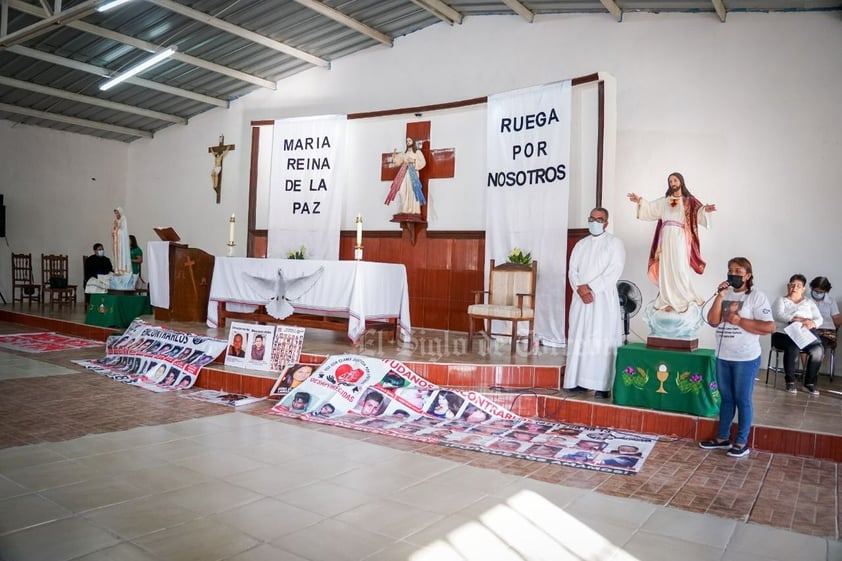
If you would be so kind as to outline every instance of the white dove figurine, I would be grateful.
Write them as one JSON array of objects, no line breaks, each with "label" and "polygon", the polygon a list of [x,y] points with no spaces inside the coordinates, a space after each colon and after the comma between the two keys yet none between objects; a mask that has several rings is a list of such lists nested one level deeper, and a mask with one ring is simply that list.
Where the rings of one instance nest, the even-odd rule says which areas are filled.
[{"label": "white dove figurine", "polygon": [[272,290],[272,296],[265,305],[267,313],[273,317],[283,320],[294,313],[294,306],[289,302],[294,302],[312,289],[323,273],[324,268],[320,267],[315,271],[308,275],[287,280],[282,269],[278,269],[277,275],[275,279],[246,275],[250,281],[255,281],[264,286],[268,283],[273,283]]}]

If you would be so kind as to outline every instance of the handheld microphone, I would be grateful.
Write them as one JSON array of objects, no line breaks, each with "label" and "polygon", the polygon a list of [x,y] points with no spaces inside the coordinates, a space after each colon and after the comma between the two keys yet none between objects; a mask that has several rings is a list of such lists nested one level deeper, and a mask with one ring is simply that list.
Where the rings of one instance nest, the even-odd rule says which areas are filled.
[{"label": "handheld microphone", "polygon": [[737,275],[728,275],[728,278],[725,280],[726,286],[721,288],[717,287],[717,294],[724,290],[729,286],[738,289],[742,286],[743,282],[741,277]]}]

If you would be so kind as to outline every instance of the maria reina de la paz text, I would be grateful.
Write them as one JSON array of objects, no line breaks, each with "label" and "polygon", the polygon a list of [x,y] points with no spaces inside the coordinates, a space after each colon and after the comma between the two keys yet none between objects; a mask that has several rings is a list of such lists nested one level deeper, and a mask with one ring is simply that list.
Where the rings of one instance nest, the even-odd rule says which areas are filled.
[{"label": "maria reina de la paz text", "polygon": [[[514,171],[488,171],[487,187],[503,187],[532,185],[550,183],[565,180],[567,171],[565,162],[554,165]],[[554,107],[548,112],[543,111],[532,114],[501,118],[499,131],[501,135],[548,127],[554,124],[558,125],[560,121]],[[551,148],[546,140],[539,140],[511,145],[511,155],[512,161],[519,161],[548,156]]]}]

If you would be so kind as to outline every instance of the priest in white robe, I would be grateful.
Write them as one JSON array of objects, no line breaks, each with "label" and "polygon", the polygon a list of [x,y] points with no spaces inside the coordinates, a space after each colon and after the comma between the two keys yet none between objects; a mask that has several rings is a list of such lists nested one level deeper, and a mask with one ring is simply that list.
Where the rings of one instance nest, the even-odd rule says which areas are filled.
[{"label": "priest in white robe", "polygon": [[624,268],[625,252],[622,240],[604,231],[608,221],[608,211],[603,208],[596,208],[591,211],[588,221],[590,235],[576,243],[569,261],[568,278],[574,292],[569,317],[568,347],[564,383],[564,389],[581,391],[585,389],[595,390],[597,397],[609,398],[613,381],[616,352],[622,340],[621,312],[617,284]]}]

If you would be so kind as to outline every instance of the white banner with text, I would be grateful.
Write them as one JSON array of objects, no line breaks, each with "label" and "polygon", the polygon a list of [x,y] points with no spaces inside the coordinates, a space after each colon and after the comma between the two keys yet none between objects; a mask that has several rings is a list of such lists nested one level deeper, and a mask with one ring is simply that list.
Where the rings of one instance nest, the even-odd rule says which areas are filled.
[{"label": "white banner with text", "polygon": [[307,258],[333,260],[339,257],[339,238],[343,192],[343,186],[340,180],[340,161],[344,146],[346,118],[344,114],[275,120],[272,149],[269,203],[269,221],[267,251],[267,257],[288,257],[291,252],[302,252]]},{"label": "white banner with text", "polygon": [[[560,345],[565,342],[564,300],[566,277],[566,248],[570,175],[571,103],[572,84],[569,80],[495,95],[488,98],[487,125],[486,224],[486,263],[493,259],[502,264],[516,247],[538,261],[535,327],[537,337],[543,344]],[[495,332],[508,331],[497,326]]]}]

